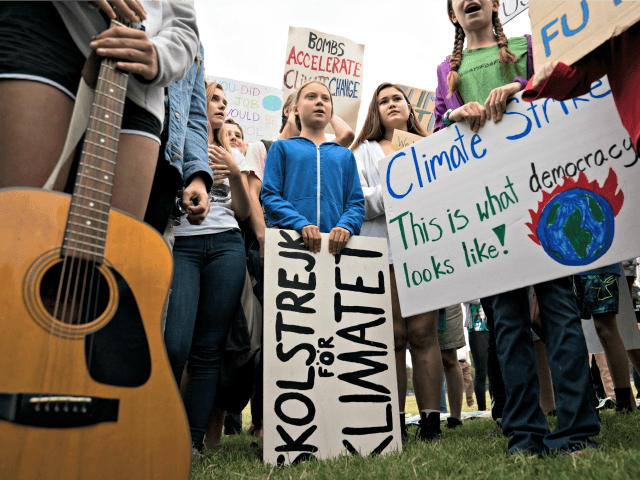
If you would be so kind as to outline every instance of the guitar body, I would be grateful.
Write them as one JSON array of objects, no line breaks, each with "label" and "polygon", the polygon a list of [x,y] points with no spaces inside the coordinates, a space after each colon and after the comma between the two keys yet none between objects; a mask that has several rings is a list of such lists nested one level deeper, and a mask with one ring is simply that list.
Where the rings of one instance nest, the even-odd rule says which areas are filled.
[{"label": "guitar body", "polygon": [[0,305],[0,478],[17,479],[188,479],[191,465],[190,434],[182,404],[165,351],[161,326],[162,313],[171,281],[173,259],[161,236],[150,227],[128,215],[113,209],[109,213],[104,261],[97,269],[102,273],[102,287],[109,295],[102,295],[98,316],[87,323],[72,324],[55,320],[42,297],[43,281],[62,261],[60,253],[72,196],[35,189],[0,189],[0,226],[0,291],[3,299]]}]

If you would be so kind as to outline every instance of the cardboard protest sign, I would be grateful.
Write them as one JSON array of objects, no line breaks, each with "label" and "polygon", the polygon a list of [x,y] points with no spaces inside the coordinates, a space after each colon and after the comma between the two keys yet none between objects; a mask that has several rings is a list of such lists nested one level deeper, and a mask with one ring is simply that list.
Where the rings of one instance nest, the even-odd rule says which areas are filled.
[{"label": "cardboard protest sign", "polygon": [[[632,301],[623,275],[620,279],[619,286],[619,309],[616,318],[617,327],[624,344],[626,350],[630,350],[640,348],[640,334]],[[604,351],[596,331],[593,317],[589,320],[582,320],[582,325],[589,354],[603,353]]]},{"label": "cardboard protest sign", "polygon": [[501,21],[502,25],[504,25],[521,13],[529,8],[529,0],[502,0],[499,7],[498,15]]},{"label": "cardboard protest sign", "polygon": [[401,446],[390,292],[388,255],[386,239],[355,236],[350,238],[346,249],[336,258],[328,252],[328,234],[322,234],[322,251],[311,255],[296,231],[267,229],[265,259],[264,346],[264,462],[272,464],[290,464],[311,458],[330,459],[344,453],[365,455],[401,451]]},{"label": "cardboard protest sign", "polygon": [[[284,99],[301,86],[310,81],[316,80],[326,84],[333,97],[334,113],[344,120],[355,131],[362,93],[364,45],[358,44],[346,38],[303,27],[290,27],[284,69],[283,85]],[[331,130],[329,125],[327,131]]]},{"label": "cardboard protest sign", "polygon": [[392,138],[391,149],[393,152],[398,151],[424,138],[419,135],[414,134],[400,130],[394,129],[394,133]]},{"label": "cardboard protest sign", "polygon": [[558,60],[570,65],[577,61],[612,37],[618,35],[640,20],[640,1],[607,0],[593,1],[581,0],[583,1],[535,1],[530,3],[529,14],[531,19],[534,65],[536,72],[545,62]]},{"label": "cardboard protest sign", "polygon": [[589,95],[563,102],[545,99],[530,103],[522,102],[520,93],[508,101],[508,109],[501,123],[488,122],[476,135],[463,123],[455,124],[381,160],[379,164],[387,222],[403,316],[408,316],[611,264],[640,254],[638,227],[640,223],[640,165],[629,136],[620,121],[607,80],[603,79],[594,83]]},{"label": "cardboard protest sign", "polygon": [[263,139],[275,139],[279,134],[282,116],[283,94],[281,89],[234,80],[221,77],[207,76],[208,80],[222,85],[227,101],[227,118],[231,118],[243,128],[244,138],[249,144]]},{"label": "cardboard protest sign", "polygon": [[410,103],[413,107],[419,121],[427,133],[427,136],[433,133],[433,129],[435,124],[435,117],[434,113],[435,103],[435,92],[427,90],[423,90],[404,85],[398,84],[397,85],[404,90]]}]

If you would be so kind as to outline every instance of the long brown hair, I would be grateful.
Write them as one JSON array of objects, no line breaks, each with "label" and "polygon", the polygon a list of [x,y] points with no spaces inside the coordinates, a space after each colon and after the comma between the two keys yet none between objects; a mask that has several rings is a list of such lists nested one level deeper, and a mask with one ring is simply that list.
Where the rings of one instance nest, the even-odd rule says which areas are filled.
[{"label": "long brown hair", "polygon": [[297,102],[297,98],[298,90],[293,91],[287,98],[282,108],[282,118],[281,125],[279,133],[282,133],[285,127],[288,120],[288,117],[291,113],[291,106]]},{"label": "long brown hair", "polygon": [[[452,0],[447,0],[447,12],[450,20],[456,29],[453,52],[449,58],[451,70],[448,75],[447,80],[449,90],[448,99],[458,90],[459,77],[458,70],[461,64],[465,35],[464,31],[460,24],[452,20],[453,11]],[[500,49],[498,57],[501,64],[506,65],[517,62],[517,58],[515,54],[508,49],[508,39],[504,33],[502,25],[497,12],[494,11],[492,15],[492,21],[495,35],[497,36]],[[499,4],[499,0],[492,0],[495,2]]]},{"label": "long brown hair", "polygon": [[363,127],[351,150],[355,151],[356,148],[366,140],[370,140],[379,141],[385,138],[385,129],[381,122],[378,101],[378,96],[381,91],[386,88],[392,87],[399,91],[403,96],[409,107],[409,117],[407,122],[408,132],[425,137],[427,133],[419,122],[415,114],[413,107],[409,101],[404,91],[398,86],[389,82],[385,82],[378,86],[373,95]]},{"label": "long brown hair", "polygon": [[[219,146],[230,152],[231,150],[225,132],[224,123],[221,128],[213,130],[209,121],[207,122],[208,138],[208,142]],[[207,106],[212,99],[216,90],[219,89],[223,91],[223,87],[219,84],[214,82],[205,81],[206,95]]]}]

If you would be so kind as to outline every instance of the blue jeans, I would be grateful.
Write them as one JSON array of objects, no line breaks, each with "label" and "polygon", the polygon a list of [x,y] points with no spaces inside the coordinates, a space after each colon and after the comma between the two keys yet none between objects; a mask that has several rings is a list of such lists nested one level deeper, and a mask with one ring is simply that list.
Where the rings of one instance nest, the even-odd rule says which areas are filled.
[{"label": "blue jeans", "polygon": [[243,288],[246,269],[246,258],[241,236],[238,230],[229,230],[222,233],[176,237],[173,253],[174,259],[174,274],[165,330],[165,343],[170,363],[176,380],[179,386],[185,364],[189,361],[189,379],[186,406],[194,447],[201,448],[216,394],[221,360],[224,352],[228,329]]},{"label": "blue jeans", "polygon": [[531,328],[530,312],[527,291],[523,288],[492,296],[498,354],[507,396],[502,419],[502,428],[505,436],[509,437],[509,452],[526,451],[535,454],[581,445],[596,446],[588,437],[599,435],[600,428],[598,418],[590,394],[588,353],[570,276],[535,285],[542,322],[548,361],[551,371],[557,410],[558,426],[551,434],[545,416],[539,406],[539,384]]}]

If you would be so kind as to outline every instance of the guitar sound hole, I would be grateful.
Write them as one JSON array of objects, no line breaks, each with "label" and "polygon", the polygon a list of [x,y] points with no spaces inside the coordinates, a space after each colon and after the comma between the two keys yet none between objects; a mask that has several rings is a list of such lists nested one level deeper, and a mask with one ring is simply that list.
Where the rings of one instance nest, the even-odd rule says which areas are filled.
[{"label": "guitar sound hole", "polygon": [[44,275],[40,287],[40,294],[43,304],[50,315],[59,321],[64,323],[77,325],[90,323],[100,317],[107,308],[110,296],[108,282],[100,272],[94,262],[83,260],[68,258],[63,272],[64,261],[54,264]]}]

